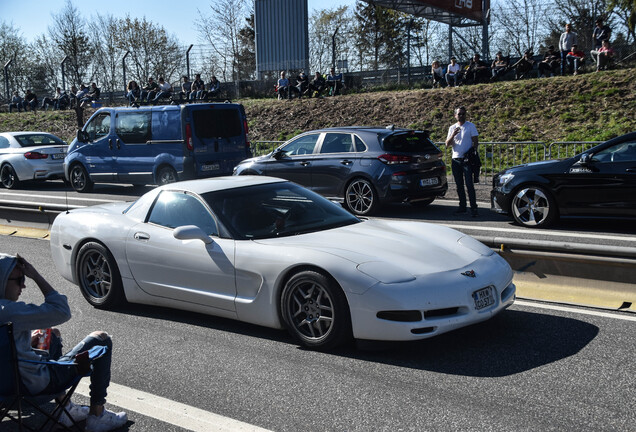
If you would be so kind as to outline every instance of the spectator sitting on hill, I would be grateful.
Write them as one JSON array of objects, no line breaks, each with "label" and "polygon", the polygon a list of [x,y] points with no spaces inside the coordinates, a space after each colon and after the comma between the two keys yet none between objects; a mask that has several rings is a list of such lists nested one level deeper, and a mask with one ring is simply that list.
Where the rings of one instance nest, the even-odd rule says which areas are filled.
[{"label": "spectator sitting on hill", "polygon": [[10,114],[11,113],[13,109],[18,109],[18,112],[21,112],[23,107],[23,100],[21,96],[20,98],[18,91],[14,91],[13,94],[11,101],[8,105],[9,109]]},{"label": "spectator sitting on hill", "polygon": [[477,53],[475,53],[473,58],[469,64],[466,76],[467,81],[476,84],[487,81],[489,78],[490,73],[490,69],[486,63],[480,60],[480,55]]},{"label": "spectator sitting on hill", "polygon": [[132,80],[128,82],[126,98],[128,99],[129,103],[130,106],[134,106],[137,105],[137,101],[140,97],[140,93],[141,91],[136,81]]},{"label": "spectator sitting on hill", "polygon": [[435,60],[432,64],[431,68],[431,72],[433,83],[433,87],[441,87],[444,80],[444,68],[442,67],[441,66],[439,61]]},{"label": "spectator sitting on hill", "polygon": [[573,44],[571,49],[566,58],[571,67],[573,71],[573,75],[577,75],[579,69],[582,65],[582,63],[585,57],[583,51],[578,50],[577,45]]},{"label": "spectator sitting on hill", "polygon": [[97,86],[96,83],[93,82],[88,92],[84,97],[79,100],[80,102],[80,108],[83,108],[92,101],[98,100],[100,96],[100,90]]},{"label": "spectator sitting on hill", "polygon": [[331,95],[340,95],[341,90],[344,86],[343,81],[343,73],[336,74],[334,69],[332,66],[326,80],[327,82],[327,86],[329,87]]},{"label": "spectator sitting on hill", "polygon": [[172,91],[172,85],[169,83],[165,81],[163,77],[159,77],[158,80],[158,84],[159,90],[156,95],[152,101],[154,104],[158,103],[160,99],[167,98],[171,97]]},{"label": "spectator sitting on hill", "polygon": [[216,76],[212,75],[210,83],[208,84],[208,88],[206,97],[209,99],[214,99],[218,97],[220,92],[220,83],[216,77]]},{"label": "spectator sitting on hill", "polygon": [[277,82],[276,89],[277,94],[279,100],[282,99],[288,98],[289,94],[289,81],[286,77],[286,73],[285,71],[281,71],[280,73],[280,77]]},{"label": "spectator sitting on hill", "polygon": [[297,93],[299,98],[300,98],[308,93],[309,83],[309,79],[304,71],[300,71],[302,72],[296,77],[297,86],[296,84],[296,93]]},{"label": "spectator sitting on hill", "polygon": [[560,57],[558,53],[554,50],[554,46],[550,45],[544,55],[544,59],[539,63],[538,67],[539,73],[539,77],[544,76],[552,76],[558,72],[560,65]]},{"label": "spectator sitting on hill", "polygon": [[509,62],[507,58],[503,56],[502,52],[500,50],[496,55],[496,56],[491,65],[491,81],[495,81],[504,76],[508,72],[509,68]]},{"label": "spectator sitting on hill", "polygon": [[514,64],[510,68],[515,68],[515,79],[524,79],[526,76],[533,68],[535,61],[533,58],[533,52],[530,50],[526,50],[521,58]]},{"label": "spectator sitting on hill", "polygon": [[592,50],[591,52],[592,58],[594,58],[597,64],[596,73],[603,69],[607,68],[609,62],[614,55],[614,51],[610,44],[609,40],[603,40],[601,48],[598,50]]},{"label": "spectator sitting on hill", "polygon": [[205,83],[201,78],[200,74],[196,74],[195,79],[192,83],[191,88],[191,92],[189,98],[190,101],[199,100],[203,99],[205,91]]},{"label": "spectator sitting on hill", "polygon": [[27,111],[29,107],[35,112],[38,104],[37,96],[29,89],[27,89],[24,99],[22,103],[24,108],[26,112]]},{"label": "spectator sitting on hill", "polygon": [[457,86],[458,82],[459,75],[461,67],[456,61],[456,57],[451,57],[450,62],[447,68],[447,72],[445,76],[446,82],[449,87],[451,86],[451,79],[453,82],[453,86]]},{"label": "spectator sitting on hill", "polygon": [[42,105],[42,109],[47,111],[49,106],[53,106],[54,109],[59,109],[59,101],[62,96],[62,92],[60,87],[56,87],[56,89],[55,93],[52,98],[46,97],[43,100]]},{"label": "spectator sitting on hill", "polygon": [[153,77],[148,77],[147,84],[142,88],[141,93],[140,100],[146,102],[150,102],[155,96],[159,88],[158,84],[155,82]]},{"label": "spectator sitting on hill", "polygon": [[326,86],[326,82],[324,77],[319,72],[315,72],[314,78],[309,84],[308,90],[310,97],[320,97],[322,92]]}]

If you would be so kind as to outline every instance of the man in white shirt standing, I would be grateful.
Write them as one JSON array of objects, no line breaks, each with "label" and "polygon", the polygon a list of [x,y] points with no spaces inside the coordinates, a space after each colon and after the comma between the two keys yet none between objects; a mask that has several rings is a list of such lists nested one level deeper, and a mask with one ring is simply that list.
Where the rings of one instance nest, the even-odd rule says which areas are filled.
[{"label": "man in white shirt standing", "polygon": [[475,189],[474,190],[472,168],[468,160],[468,153],[471,148],[477,149],[478,145],[478,133],[476,127],[473,123],[466,121],[466,110],[463,106],[455,109],[455,116],[457,122],[449,127],[447,138],[445,144],[448,147],[452,147],[452,173],[456,184],[459,201],[459,208],[455,213],[460,214],[467,213],[467,206],[464,188],[465,182],[470,204],[472,217],[478,217]]}]

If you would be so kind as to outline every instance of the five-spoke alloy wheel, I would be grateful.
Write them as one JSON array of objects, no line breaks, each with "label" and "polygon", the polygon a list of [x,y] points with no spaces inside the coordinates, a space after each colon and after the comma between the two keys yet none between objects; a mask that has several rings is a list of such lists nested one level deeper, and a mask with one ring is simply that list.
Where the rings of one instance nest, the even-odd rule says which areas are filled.
[{"label": "five-spoke alloy wheel", "polygon": [[90,192],[93,187],[93,183],[90,179],[84,167],[81,164],[77,163],[71,167],[70,174],[70,179],[71,185],[75,191],[82,193],[85,192]]},{"label": "five-spoke alloy wheel", "polygon": [[96,307],[103,308],[111,308],[121,303],[124,299],[121,277],[114,259],[109,250],[101,244],[96,242],[88,242],[81,247],[78,253],[76,264],[77,277],[80,289],[83,295],[90,304]]},{"label": "five-spoke alloy wheel", "polygon": [[514,196],[511,206],[511,212],[516,222],[526,227],[545,227],[551,224],[557,216],[557,209],[554,200],[549,192],[538,186],[526,186],[519,189]]}]

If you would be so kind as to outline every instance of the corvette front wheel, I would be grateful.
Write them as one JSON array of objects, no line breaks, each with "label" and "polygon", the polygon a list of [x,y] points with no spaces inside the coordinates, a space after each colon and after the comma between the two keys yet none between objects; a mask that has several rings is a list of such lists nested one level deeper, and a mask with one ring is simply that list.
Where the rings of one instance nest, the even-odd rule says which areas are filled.
[{"label": "corvette front wheel", "polygon": [[122,303],[125,299],[121,278],[117,265],[114,258],[108,249],[102,244],[95,242],[88,242],[81,247],[78,253],[76,263],[77,278],[81,292],[87,301],[95,307],[99,308],[110,309]]}]

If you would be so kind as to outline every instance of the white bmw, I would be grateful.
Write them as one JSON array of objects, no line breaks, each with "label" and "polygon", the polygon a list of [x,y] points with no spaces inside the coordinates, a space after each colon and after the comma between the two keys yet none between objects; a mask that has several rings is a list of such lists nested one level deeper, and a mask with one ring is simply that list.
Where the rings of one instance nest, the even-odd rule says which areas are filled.
[{"label": "white bmw", "polygon": [[132,203],[115,203],[74,210],[58,215],[52,227],[50,244],[55,265],[63,276],[79,286],[84,297],[95,307],[110,308],[123,301],[165,306],[236,319],[274,328],[285,328],[303,345],[324,350],[353,339],[404,341],[422,339],[488,319],[512,304],[516,296],[510,266],[498,255],[475,239],[451,229],[422,222],[360,219],[345,211],[342,207],[294,183],[270,177],[236,176],[181,182],[158,187]]}]

